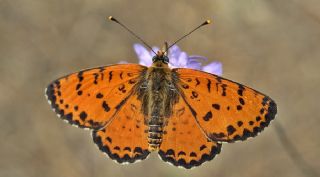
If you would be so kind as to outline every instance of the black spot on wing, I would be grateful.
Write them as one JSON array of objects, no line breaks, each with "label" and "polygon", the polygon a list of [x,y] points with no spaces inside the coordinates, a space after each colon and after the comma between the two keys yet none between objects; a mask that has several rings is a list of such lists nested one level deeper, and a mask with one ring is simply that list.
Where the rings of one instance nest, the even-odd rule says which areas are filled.
[{"label": "black spot on wing", "polygon": [[243,96],[243,92],[245,89],[243,85],[239,84],[238,83],[238,88],[237,92],[239,96]]},{"label": "black spot on wing", "polygon": [[87,117],[87,113],[84,111],[82,111],[79,116],[82,121],[86,121],[85,120]]},{"label": "black spot on wing", "polygon": [[209,79],[207,79],[207,89],[210,94],[211,88],[211,80]]},{"label": "black spot on wing", "polygon": [[239,103],[242,105],[245,105],[245,103],[244,99],[240,97],[239,99]]},{"label": "black spot on wing", "polygon": [[236,130],[232,125],[229,125],[227,128],[228,135],[232,135]]},{"label": "black spot on wing", "polygon": [[94,75],[94,84],[98,84],[98,78],[99,74],[97,73],[92,74]]},{"label": "black spot on wing", "polygon": [[222,96],[226,96],[226,91],[227,85],[225,84],[221,84],[222,90]]},{"label": "black spot on wing", "polygon": [[187,82],[191,82],[193,80],[191,78],[187,78],[186,80]]},{"label": "black spot on wing", "polygon": [[218,104],[212,104],[212,107],[216,109],[216,110],[220,110],[220,105]]},{"label": "black spot on wing", "polygon": [[76,85],[76,90],[79,90],[82,85],[83,84],[79,83]]},{"label": "black spot on wing", "polygon": [[185,156],[187,154],[185,152],[181,151],[178,153],[178,156]]},{"label": "black spot on wing", "polygon": [[189,156],[192,157],[197,157],[197,154],[195,152],[191,152]]},{"label": "black spot on wing", "polygon": [[69,121],[72,121],[73,117],[73,114],[71,113],[69,113],[65,115],[65,119]]},{"label": "black spot on wing", "polygon": [[112,143],[112,139],[109,137],[107,137],[106,140],[110,143]]},{"label": "black spot on wing", "polygon": [[96,94],[96,98],[99,99],[103,98],[103,94],[101,94],[100,92]]},{"label": "black spot on wing", "polygon": [[109,83],[112,79],[113,75],[113,71],[109,71]]},{"label": "black spot on wing", "polygon": [[259,116],[258,117],[257,115],[256,120],[258,123],[261,119],[261,117]]},{"label": "black spot on wing", "polygon": [[175,151],[172,149],[170,149],[166,151],[166,155],[168,155],[171,156],[169,155],[175,156]]},{"label": "black spot on wing", "polygon": [[109,106],[106,102],[107,101],[103,101],[102,106],[104,110],[104,111],[109,112],[110,111],[110,107]]},{"label": "black spot on wing", "polygon": [[76,93],[80,96],[81,96],[83,92],[83,91],[80,90]]},{"label": "black spot on wing", "polygon": [[191,98],[198,98],[198,93],[194,91],[192,91],[192,95]]},{"label": "black spot on wing", "polygon": [[189,89],[189,85],[185,84],[182,84],[182,88],[187,89]]},{"label": "black spot on wing", "polygon": [[200,83],[200,82],[198,78],[194,79],[196,80],[196,85],[194,86],[198,86]]},{"label": "black spot on wing", "polygon": [[207,112],[205,116],[203,118],[204,121],[209,121],[212,117],[212,112],[210,111],[208,112]]},{"label": "black spot on wing", "polygon": [[199,149],[201,151],[205,149],[206,148],[208,147],[206,145],[202,145]]},{"label": "black spot on wing", "polygon": [[137,79],[130,79],[128,83],[131,84],[135,84],[137,81]]},{"label": "black spot on wing", "polygon": [[83,75],[84,71],[80,71],[77,76],[79,80],[80,83],[84,78]]},{"label": "black spot on wing", "polygon": [[118,90],[122,92],[122,93],[126,93],[125,85],[123,84],[121,84],[118,88]]}]

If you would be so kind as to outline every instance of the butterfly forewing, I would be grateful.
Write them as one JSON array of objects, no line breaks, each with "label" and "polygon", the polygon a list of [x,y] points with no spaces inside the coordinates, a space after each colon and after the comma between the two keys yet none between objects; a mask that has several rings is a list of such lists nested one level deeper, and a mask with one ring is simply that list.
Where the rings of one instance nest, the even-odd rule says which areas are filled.
[{"label": "butterfly forewing", "polygon": [[120,108],[137,83],[140,76],[146,68],[136,64],[123,64],[121,65],[114,65],[84,70],[77,73],[74,73],[61,78],[53,82],[47,87],[46,92],[47,97],[52,107],[61,118],[66,120],[71,124],[86,128],[98,129],[106,125],[106,124]]},{"label": "butterfly forewing", "polygon": [[243,140],[255,136],[265,128],[275,116],[277,111],[275,102],[267,96],[250,88],[215,75],[199,71],[188,69],[174,69],[173,72],[177,73],[179,80],[176,85],[191,111],[193,116],[205,133],[212,141],[225,142],[233,142],[237,140]]}]

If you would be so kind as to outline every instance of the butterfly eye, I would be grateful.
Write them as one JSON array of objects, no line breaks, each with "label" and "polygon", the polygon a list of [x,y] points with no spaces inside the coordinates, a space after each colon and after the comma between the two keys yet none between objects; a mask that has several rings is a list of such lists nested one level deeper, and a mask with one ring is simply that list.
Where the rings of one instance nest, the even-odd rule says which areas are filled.
[{"label": "butterfly eye", "polygon": [[163,62],[167,64],[169,63],[169,58],[168,57],[164,55],[163,58]]},{"label": "butterfly eye", "polygon": [[157,56],[155,56],[152,58],[152,62],[155,62],[157,60]]}]

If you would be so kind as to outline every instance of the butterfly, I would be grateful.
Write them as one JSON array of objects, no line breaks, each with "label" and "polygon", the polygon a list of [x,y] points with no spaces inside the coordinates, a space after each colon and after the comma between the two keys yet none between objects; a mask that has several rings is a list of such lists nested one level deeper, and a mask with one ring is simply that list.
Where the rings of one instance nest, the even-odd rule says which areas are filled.
[{"label": "butterfly", "polygon": [[251,88],[216,75],[197,70],[185,68],[168,68],[169,59],[165,51],[160,49],[152,59],[153,65],[148,67],[137,64],[118,64],[89,69],[67,75],[52,82],[46,89],[45,93],[51,106],[58,116],[69,123],[78,127],[92,130],[93,142],[112,159],[119,163],[133,163],[147,158],[151,152],[156,151],[162,160],[179,167],[189,169],[211,160],[221,151],[222,143],[242,141],[255,136],[265,128],[274,119],[277,112],[276,103],[269,97]]}]

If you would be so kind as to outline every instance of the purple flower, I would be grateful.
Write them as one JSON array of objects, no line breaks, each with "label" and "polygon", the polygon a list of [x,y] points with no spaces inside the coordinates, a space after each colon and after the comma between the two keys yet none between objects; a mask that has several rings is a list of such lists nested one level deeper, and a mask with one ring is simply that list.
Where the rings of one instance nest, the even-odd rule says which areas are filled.
[{"label": "purple flower", "polygon": [[[221,76],[222,74],[222,63],[217,61],[212,62],[209,64],[204,66],[203,67],[201,62],[206,60],[208,59],[202,56],[192,55],[188,56],[186,52],[182,51],[181,50],[177,45],[175,45],[170,48],[168,52],[169,62],[169,67],[172,68],[189,68],[203,71]],[[139,59],[139,64],[146,66],[151,66],[152,64],[152,58],[155,54],[144,47],[143,45],[139,44],[134,44],[134,49]],[[159,50],[159,48],[157,47],[153,47],[154,52]]]}]

